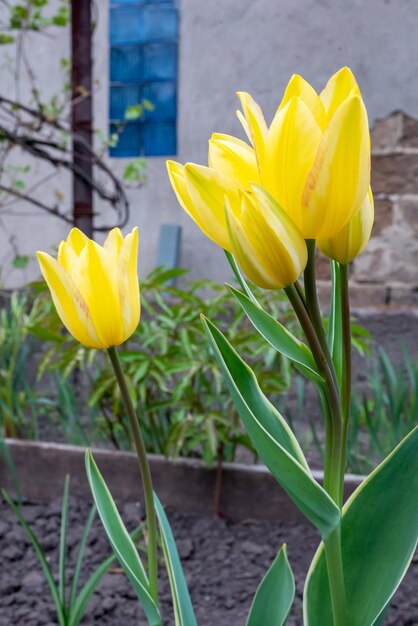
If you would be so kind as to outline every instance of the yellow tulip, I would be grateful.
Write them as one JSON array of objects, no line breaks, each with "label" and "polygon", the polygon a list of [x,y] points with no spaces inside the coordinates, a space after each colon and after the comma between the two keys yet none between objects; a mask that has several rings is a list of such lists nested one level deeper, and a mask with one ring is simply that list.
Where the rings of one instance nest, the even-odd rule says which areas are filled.
[{"label": "yellow tulip", "polygon": [[341,231],[331,238],[317,241],[318,248],[328,257],[345,265],[349,263],[363,251],[369,240],[373,224],[374,216],[374,209],[373,196],[370,188],[361,206],[348,223]]},{"label": "yellow tulip", "polygon": [[209,142],[208,167],[188,163],[184,166],[171,160],[167,164],[170,179],[180,203],[207,236],[229,252],[233,249],[225,218],[224,203],[226,198],[230,208],[235,215],[242,214],[242,195],[251,189],[252,184],[261,185],[287,214],[305,239],[329,239],[337,235],[356,213],[366,198],[370,183],[370,138],[366,111],[356,80],[347,67],[333,75],[320,95],[301,77],[295,74],[290,80],[270,127],[266,123],[260,107],[248,93],[238,92],[243,111],[237,113],[251,144],[229,135],[214,133]]},{"label": "yellow tulip", "polygon": [[297,228],[287,215],[269,194],[263,188],[252,184],[250,193],[241,193],[241,199],[239,211],[235,212],[227,199],[226,204],[227,222],[234,256],[245,273],[252,282],[266,289],[279,289],[293,284],[304,270],[307,262],[307,249],[305,241]]},{"label": "yellow tulip", "polygon": [[37,252],[41,270],[49,288],[57,311],[63,323],[71,334],[81,343],[91,348],[102,349],[121,344],[132,335],[138,325],[140,314],[140,301],[137,271],[138,229],[136,228],[124,238],[119,228],[111,229],[102,247],[87,237],[78,228],[73,228],[66,240],[60,243],[57,260],[45,252]]}]

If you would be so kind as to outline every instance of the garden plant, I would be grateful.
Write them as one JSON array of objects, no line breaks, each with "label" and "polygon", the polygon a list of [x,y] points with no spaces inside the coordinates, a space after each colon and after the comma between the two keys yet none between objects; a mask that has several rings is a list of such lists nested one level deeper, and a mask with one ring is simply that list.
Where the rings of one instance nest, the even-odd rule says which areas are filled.
[{"label": "garden plant", "polygon": [[[371,626],[383,623],[386,610],[415,552],[418,534],[418,427],[414,428],[343,504],[343,492],[351,403],[351,339],[348,265],[367,245],[373,221],[373,198],[370,188],[370,142],[367,114],[356,80],[348,68],[343,68],[331,78],[319,96],[300,76],[292,76],[270,128],[266,124],[260,108],[248,93],[238,93],[244,113],[237,113],[250,142],[215,133],[209,143],[209,167],[168,162],[169,175],[180,204],[208,237],[225,250],[241,288],[227,287],[266,343],[291,360],[304,376],[317,386],[326,432],[323,486],[314,479],[306,458],[288,423],[264,394],[254,374],[220,330],[207,317],[202,320],[212,350],[252,444],[276,480],[320,534],[321,541],[307,576],[304,593],[303,624],[311,626]],[[102,247],[74,229],[59,248],[57,260],[43,252],[37,255],[60,317],[71,334],[88,348],[107,349],[126,409],[139,461],[145,503],[148,559],[146,569],[126,529],[90,451],[86,455],[87,474],[97,508],[113,550],[137,594],[150,626],[163,625],[158,596],[157,538],[159,534],[171,585],[176,626],[196,626],[196,621],[174,540],[165,512],[154,491],[141,428],[116,348],[134,332],[141,314],[137,274],[137,229],[124,238],[117,228],[111,231]],[[284,545],[257,589],[246,626],[278,626],[285,623],[294,599],[294,582]],[[263,309],[243,275],[261,288],[274,291],[283,289],[296,314],[304,335],[303,341]],[[331,260],[333,285],[329,321],[325,330],[318,302],[315,273],[316,247]]]}]

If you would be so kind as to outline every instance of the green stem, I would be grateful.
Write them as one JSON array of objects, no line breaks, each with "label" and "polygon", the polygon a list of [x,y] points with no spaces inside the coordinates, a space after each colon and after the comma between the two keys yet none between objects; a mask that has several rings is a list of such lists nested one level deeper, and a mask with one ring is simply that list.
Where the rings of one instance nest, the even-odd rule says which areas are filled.
[{"label": "green stem", "polygon": [[345,589],[341,547],[341,528],[339,525],[330,536],[324,542],[325,554],[326,558],[331,599],[334,622],[334,626],[345,626],[347,623],[347,610]]},{"label": "green stem", "polygon": [[348,265],[340,265],[341,289],[342,338],[342,382],[341,389],[342,411],[343,426],[342,439],[342,456],[340,480],[341,486],[343,490],[346,459],[347,440],[350,417],[351,393],[351,384],[352,380],[351,371],[351,327],[349,297],[349,269]]},{"label": "green stem", "polygon": [[135,409],[132,402],[122,368],[116,347],[112,346],[107,350],[115,373],[128,416],[139,463],[145,502],[148,537],[148,572],[150,588],[150,594],[158,607],[158,572],[157,549],[157,530],[156,517],[154,505],[152,480],[148,461],[144,442]]}]

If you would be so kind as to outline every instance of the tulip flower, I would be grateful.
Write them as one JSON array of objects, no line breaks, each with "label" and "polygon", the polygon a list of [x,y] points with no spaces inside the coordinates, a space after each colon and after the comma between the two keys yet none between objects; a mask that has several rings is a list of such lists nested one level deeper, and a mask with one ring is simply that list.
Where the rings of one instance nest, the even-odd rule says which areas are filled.
[{"label": "tulip flower", "polygon": [[318,248],[328,257],[344,265],[348,264],[363,251],[369,240],[373,224],[374,214],[374,209],[373,196],[370,188],[369,191],[361,206],[348,223],[343,227],[341,231],[329,239],[321,239],[317,241]]},{"label": "tulip flower", "polygon": [[57,259],[44,252],[37,253],[41,270],[50,290],[57,311],[63,323],[74,338],[88,347],[102,349],[121,344],[132,335],[138,324],[140,315],[140,301],[137,271],[138,231],[136,227],[124,239],[119,228],[111,230],[102,247],[87,237],[78,228],[73,228],[66,241],[62,241],[59,246]]},{"label": "tulip flower", "polygon": [[184,166],[172,161],[167,163],[171,183],[181,204],[207,236],[226,249],[231,250],[223,208],[222,195],[227,197],[230,206],[238,206],[240,192],[245,192],[253,182],[264,187],[288,215],[306,239],[327,239],[337,234],[355,214],[365,199],[370,185],[370,139],[366,110],[355,78],[348,68],[343,68],[332,77],[319,95],[301,76],[293,75],[269,128],[266,123],[260,107],[248,93],[238,92],[243,111],[237,113],[251,145],[232,136],[214,133],[209,142],[208,167],[191,164]]},{"label": "tulip flower", "polygon": [[252,282],[265,289],[278,289],[286,287],[294,283],[303,271],[307,261],[307,249],[306,244],[300,232],[287,215],[267,192],[258,186],[252,184],[251,193],[241,193],[239,212],[234,211],[226,200],[226,215],[233,253],[237,261]]}]

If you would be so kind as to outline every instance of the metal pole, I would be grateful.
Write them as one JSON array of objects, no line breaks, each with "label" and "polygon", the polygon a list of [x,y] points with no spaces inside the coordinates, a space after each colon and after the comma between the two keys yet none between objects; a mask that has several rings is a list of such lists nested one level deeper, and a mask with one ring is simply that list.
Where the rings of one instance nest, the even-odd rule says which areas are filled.
[{"label": "metal pole", "polygon": [[[73,159],[74,168],[82,171],[87,180],[92,180],[93,174],[92,149],[93,143],[92,71],[92,36],[91,13],[91,0],[71,0],[71,31],[72,61],[71,65],[72,95],[73,104],[72,109]],[[73,223],[88,236],[91,237],[93,233],[93,193],[91,185],[85,180],[73,173]]]}]

